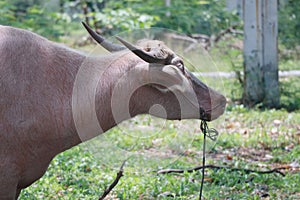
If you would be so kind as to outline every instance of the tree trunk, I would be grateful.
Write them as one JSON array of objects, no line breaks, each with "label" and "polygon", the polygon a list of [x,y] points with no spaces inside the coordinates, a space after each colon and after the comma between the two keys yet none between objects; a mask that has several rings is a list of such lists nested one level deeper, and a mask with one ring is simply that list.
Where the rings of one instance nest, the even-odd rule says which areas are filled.
[{"label": "tree trunk", "polygon": [[243,102],[246,106],[251,107],[261,102],[264,106],[272,108],[279,106],[278,68],[277,53],[277,1],[269,0],[244,0],[244,12],[243,10],[244,18],[244,31],[245,35],[244,42],[244,86]]},{"label": "tree trunk", "polygon": [[278,70],[278,47],[277,43],[278,35],[277,10],[277,1],[269,0],[265,0],[263,3],[264,10],[263,15],[264,22],[263,20],[263,37],[264,35],[263,42],[264,63],[263,68],[264,74],[263,78],[264,82],[264,88],[265,92],[264,105],[268,107],[275,108],[279,107],[280,101]]},{"label": "tree trunk", "polygon": [[[169,8],[171,5],[171,0],[165,0],[165,5],[169,10]],[[171,12],[170,11],[166,11],[166,16],[169,17],[171,16]]]}]

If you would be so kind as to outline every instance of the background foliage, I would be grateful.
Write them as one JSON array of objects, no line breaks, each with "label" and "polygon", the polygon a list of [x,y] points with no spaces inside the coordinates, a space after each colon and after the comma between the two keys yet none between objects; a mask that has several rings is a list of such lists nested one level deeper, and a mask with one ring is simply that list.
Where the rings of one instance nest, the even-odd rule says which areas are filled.
[{"label": "background foliage", "polygon": [[[213,0],[209,1],[197,0],[184,1],[178,0],[171,0],[170,6],[165,7],[165,0],[154,0],[150,1],[136,0],[51,0],[45,1],[39,0],[30,0],[26,1],[20,0],[0,0],[0,24],[8,25],[30,29],[47,37],[56,38],[68,32],[66,24],[77,23],[83,20],[87,17],[92,20],[92,23],[100,27],[102,33],[107,34],[111,34],[136,28],[162,27],[188,34],[195,33],[199,33],[209,35],[216,34],[232,25],[241,24],[240,18],[236,15],[236,11],[228,12],[225,0]],[[281,0],[279,6],[279,38],[282,45],[289,48],[294,48],[299,45],[300,41],[300,13],[300,1]]]},{"label": "background foliage", "polygon": [[279,36],[281,43],[285,45],[287,47],[292,48],[300,44],[300,1],[282,1],[282,4],[280,4],[279,17],[278,16],[279,30]]}]

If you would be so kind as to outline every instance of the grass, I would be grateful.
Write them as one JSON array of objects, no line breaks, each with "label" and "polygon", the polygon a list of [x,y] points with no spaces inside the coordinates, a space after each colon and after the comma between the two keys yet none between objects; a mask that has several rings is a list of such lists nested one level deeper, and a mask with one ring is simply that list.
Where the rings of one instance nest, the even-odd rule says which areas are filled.
[{"label": "grass", "polygon": [[[119,167],[124,159],[130,157],[124,169],[125,174],[108,199],[197,199],[201,176],[200,172],[177,174],[156,175],[156,171],[163,168],[189,168],[201,164],[201,157],[202,137],[198,127],[199,121],[163,122],[152,117],[142,116],[131,120],[87,143],[73,148],[59,155],[54,159],[45,175],[38,181],[22,192],[20,199],[97,199],[104,190],[114,179]],[[300,112],[289,113],[284,110],[274,110],[268,111],[248,110],[240,106],[230,107],[223,118],[209,125],[216,127],[221,133],[216,143],[209,141],[207,159],[208,164],[263,170],[275,167],[284,166],[300,163]],[[206,199],[260,199],[264,197],[271,199],[300,199],[300,171],[290,169],[284,170],[287,176],[283,177],[277,174],[265,174],[234,172],[226,170],[207,170],[204,188],[204,195]]]}]

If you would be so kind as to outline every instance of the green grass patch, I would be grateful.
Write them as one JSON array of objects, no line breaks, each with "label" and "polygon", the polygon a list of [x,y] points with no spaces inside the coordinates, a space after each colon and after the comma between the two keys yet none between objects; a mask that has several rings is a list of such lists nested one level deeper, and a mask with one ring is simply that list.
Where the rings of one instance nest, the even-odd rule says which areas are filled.
[{"label": "green grass patch", "polygon": [[[171,168],[187,169],[201,164],[202,148],[203,137],[200,133],[198,121],[169,122],[162,123],[155,118],[148,118],[142,115],[108,132],[91,142],[73,148],[55,157],[46,173],[42,178],[26,189],[22,191],[20,199],[97,199],[108,185],[113,181],[123,160],[129,158],[124,170],[124,175],[108,199],[198,199],[201,176],[200,171],[192,173],[156,175],[158,169]],[[207,163],[224,166],[260,170],[265,170],[281,166],[291,166],[300,162],[299,126],[300,116],[299,112],[290,113],[284,110],[273,110],[267,111],[249,110],[240,106],[230,107],[222,119],[208,125],[218,128],[220,135],[216,143],[208,141]],[[237,172],[226,170],[207,170],[204,188],[204,196],[208,199],[259,199],[266,197],[273,199],[298,199],[300,192],[300,173],[289,169],[284,171],[285,177],[275,174],[264,174]],[[134,131],[134,127],[139,127],[140,131]],[[107,141],[103,142],[104,137]]]}]

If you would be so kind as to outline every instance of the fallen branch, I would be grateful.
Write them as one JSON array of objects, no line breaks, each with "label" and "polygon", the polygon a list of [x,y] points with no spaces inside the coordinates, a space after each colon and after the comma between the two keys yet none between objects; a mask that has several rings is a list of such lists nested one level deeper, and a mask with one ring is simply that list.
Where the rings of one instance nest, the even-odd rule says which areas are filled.
[{"label": "fallen branch", "polygon": [[224,36],[228,33],[232,33],[238,26],[236,25],[232,25],[234,26],[231,26],[226,29],[219,32],[218,35],[217,34],[213,41],[215,43],[216,43]]},{"label": "fallen branch", "polygon": [[119,170],[115,179],[107,189],[105,189],[104,193],[102,195],[99,199],[100,200],[104,200],[104,199],[112,190],[118,183],[121,178],[123,175],[123,168],[127,160],[125,160],[122,164]]},{"label": "fallen branch", "polygon": [[[253,173],[264,174],[277,173],[283,176],[285,176],[285,174],[278,170],[287,169],[283,167],[279,168],[275,168],[271,170],[261,171],[248,169],[240,168],[232,168],[224,166],[209,165],[205,165],[205,168],[209,168],[218,170],[221,169],[226,169],[232,171],[242,171],[246,173]],[[200,170],[204,167],[202,166],[198,166],[193,168],[185,170],[179,169],[166,169],[160,170],[156,173],[159,174],[176,173],[181,173],[188,172],[190,173],[195,171]]]},{"label": "fallen branch", "polygon": [[198,43],[197,39],[195,39],[185,35],[173,34],[169,34],[167,35],[174,39],[182,40],[187,41],[193,43]]}]

